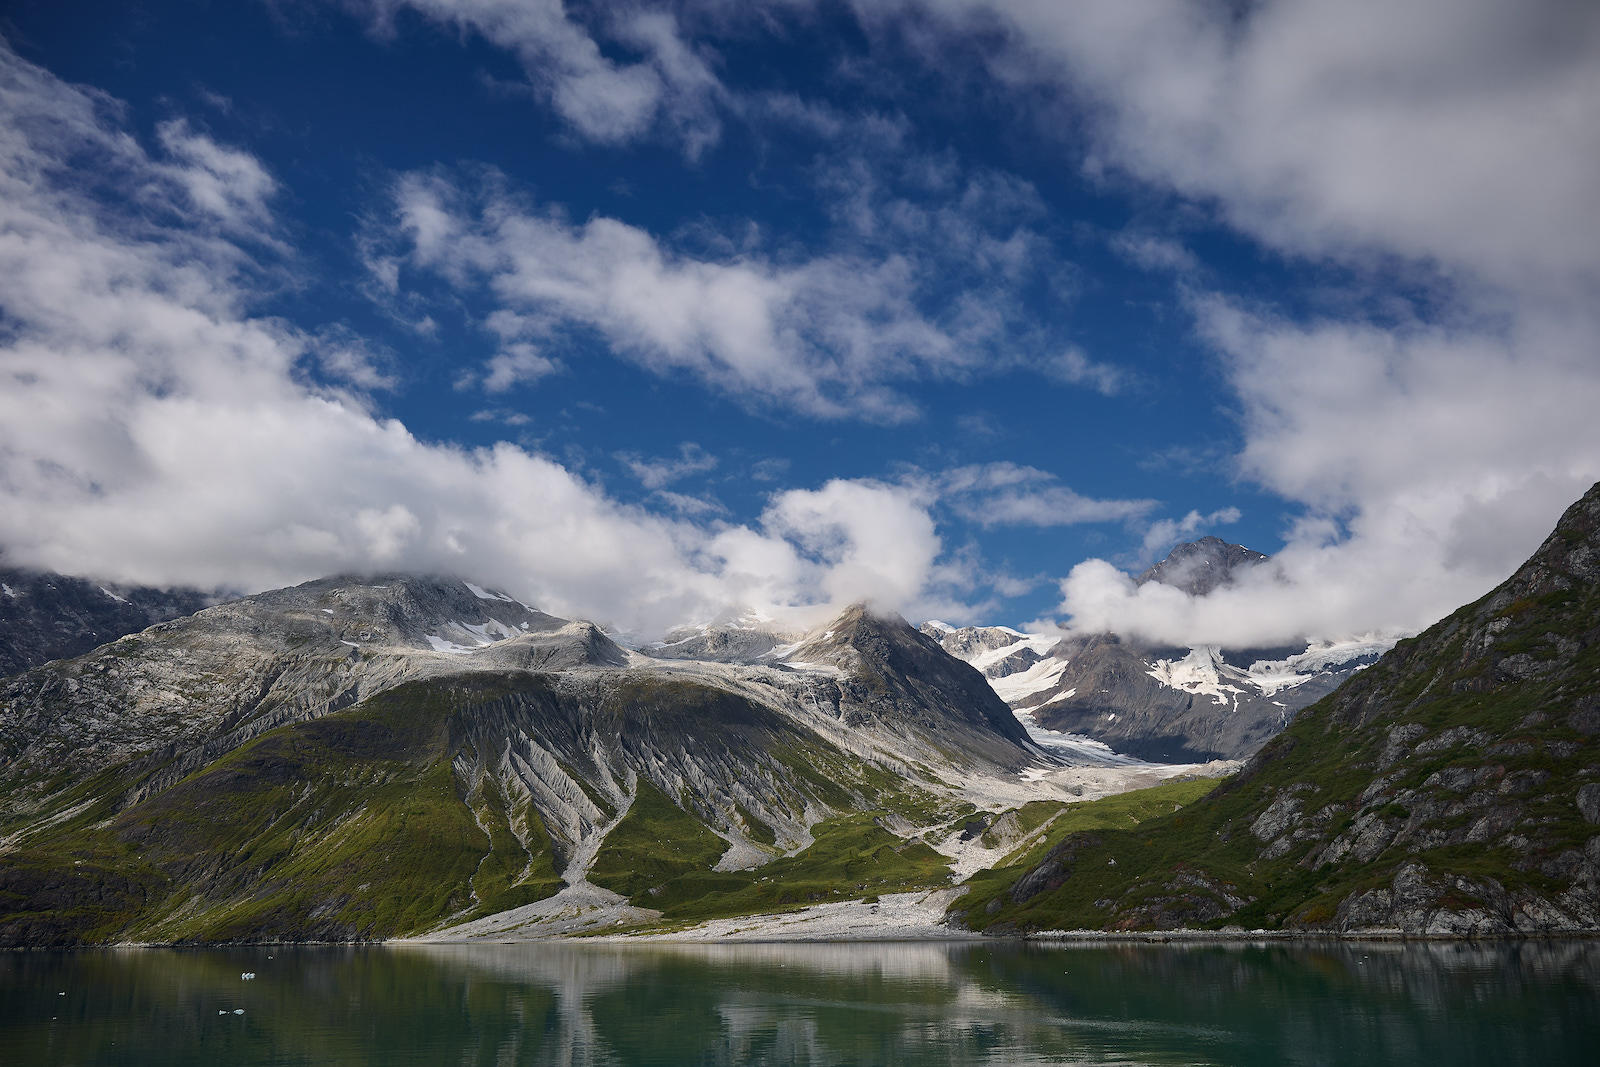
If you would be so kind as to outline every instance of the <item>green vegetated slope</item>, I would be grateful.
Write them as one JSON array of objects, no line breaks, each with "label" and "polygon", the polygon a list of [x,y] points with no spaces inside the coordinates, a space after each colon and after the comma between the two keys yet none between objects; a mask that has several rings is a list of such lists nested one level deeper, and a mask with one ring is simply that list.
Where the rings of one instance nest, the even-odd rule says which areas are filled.
[{"label": "green vegetated slope", "polygon": [[0,856],[0,934],[8,944],[42,944],[123,940],[193,941],[357,939],[423,929],[456,912],[480,912],[546,895],[559,888],[549,838],[533,834],[531,851],[508,830],[512,819],[529,820],[530,812],[513,810],[492,785],[464,797],[452,770],[451,715],[502,694],[497,681],[465,680],[404,685],[340,713],[268,732],[165,790],[118,812],[111,793],[49,831],[32,834],[23,847]]},{"label": "green vegetated slope", "polygon": [[[64,795],[52,826],[35,824],[0,854],[0,945],[370,939],[413,934],[528,904],[557,892],[578,831],[606,834],[589,877],[674,921],[783,908],[883,891],[949,884],[949,867],[916,833],[953,823],[974,810],[926,791],[885,768],[844,753],[760,705],[697,683],[641,677],[603,678],[588,689],[532,672],[474,673],[404,684],[332,715],[268,731],[178,781],[129,803],[140,777],[160,774],[160,760],[113,767]],[[731,827],[773,860],[756,871],[716,873]],[[809,829],[814,842],[794,856],[782,856],[774,821],[799,819],[808,811],[827,815]],[[547,821],[553,811],[569,821],[563,828]]]},{"label": "green vegetated slope", "polygon": [[1298,717],[1235,777],[1191,806],[1131,828],[1108,827],[1071,834],[1049,849],[974,881],[974,891],[956,905],[956,915],[973,928],[997,932],[1051,929],[1286,928],[1340,930],[1393,930],[1421,934],[1551,932],[1600,929],[1600,504],[1599,485],[1572,508],[1533,558],[1501,587],[1397,648]]}]

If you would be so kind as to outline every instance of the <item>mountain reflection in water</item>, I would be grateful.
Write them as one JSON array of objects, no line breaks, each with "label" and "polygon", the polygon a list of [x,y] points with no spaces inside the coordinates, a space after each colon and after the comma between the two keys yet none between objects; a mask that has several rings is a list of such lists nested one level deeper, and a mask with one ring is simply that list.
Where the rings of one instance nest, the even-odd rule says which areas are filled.
[{"label": "mountain reflection in water", "polygon": [[1350,1064],[1589,1063],[1600,1042],[1600,943],[1507,944],[1020,945],[1016,944],[622,945],[576,944],[289,947],[0,954],[0,1062],[73,1064],[606,1064]]}]

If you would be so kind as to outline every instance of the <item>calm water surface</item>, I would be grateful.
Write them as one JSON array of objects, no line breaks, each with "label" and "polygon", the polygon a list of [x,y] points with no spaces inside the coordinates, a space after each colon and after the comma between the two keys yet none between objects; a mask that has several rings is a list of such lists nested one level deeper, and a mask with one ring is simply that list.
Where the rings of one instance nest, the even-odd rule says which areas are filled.
[{"label": "calm water surface", "polygon": [[0,953],[0,1064],[217,1064],[689,1065],[706,1064],[1535,1064],[1600,1064],[1600,943],[1493,946],[1385,945],[1038,946],[981,944],[665,946],[523,945]]}]

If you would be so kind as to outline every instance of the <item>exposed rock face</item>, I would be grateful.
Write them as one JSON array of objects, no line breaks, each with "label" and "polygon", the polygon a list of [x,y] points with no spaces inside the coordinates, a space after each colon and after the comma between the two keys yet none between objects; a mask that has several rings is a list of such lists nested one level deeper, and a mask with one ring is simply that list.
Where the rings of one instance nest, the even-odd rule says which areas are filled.
[{"label": "exposed rock face", "polygon": [[101,644],[160,622],[192,614],[214,602],[215,598],[196,590],[168,590],[97,583],[81,578],[14,568],[0,568],[0,676],[11,675],[52,660],[79,655]]},{"label": "exposed rock face", "polygon": [[643,651],[656,658],[750,664],[772,659],[774,651],[782,645],[789,643],[798,635],[789,635],[756,626],[709,625],[692,629],[676,630],[667,634],[665,640],[647,646]]},{"label": "exposed rock face", "polygon": [[1247,757],[1284,728],[1298,711],[1330,692],[1353,672],[1375,661],[1386,644],[1357,642],[1323,652],[1272,650],[1175,649],[1150,646],[1108,634],[1065,640],[1052,655],[1064,663],[1050,691],[1016,700],[1014,706],[1048,729],[1094,737],[1120,751],[1160,762],[1202,762],[1213,759]]},{"label": "exposed rock face", "polygon": [[[809,636],[789,653],[787,661],[823,663],[839,668],[847,677],[840,690],[842,704],[852,720],[902,724],[948,736],[964,749],[975,743],[987,749],[995,737],[1011,747],[1029,744],[1025,729],[975,669],[947,654],[937,642],[897,617],[882,617],[859,605],[849,608],[822,633]],[[1007,749],[996,749],[989,758],[1002,758]]]},{"label": "exposed rock face", "polygon": [[[1050,877],[1017,883],[1044,887],[995,920],[1015,925],[1168,926],[1181,922],[1452,935],[1593,931],[1600,927],[1600,563],[1600,489],[1599,484],[1570,509],[1535,555],[1499,588],[1395,649],[1298,717],[1233,779],[1210,796],[1170,818],[1140,826],[1136,842],[1109,837],[1094,849],[1073,838],[1048,862]],[[1089,912],[1069,903],[1062,887],[1080,878],[1073,900],[1088,896],[1104,905]],[[1156,898],[1192,905],[1150,910]],[[1104,868],[1107,856],[1123,861],[1114,874]]]},{"label": "exposed rock face", "polygon": [[1057,640],[1023,633],[1006,627],[994,626],[973,626],[957,628],[933,620],[922,625],[919,630],[939,643],[946,652],[978,669],[987,677],[993,679],[1006,678],[1027,670],[1044,659]]}]

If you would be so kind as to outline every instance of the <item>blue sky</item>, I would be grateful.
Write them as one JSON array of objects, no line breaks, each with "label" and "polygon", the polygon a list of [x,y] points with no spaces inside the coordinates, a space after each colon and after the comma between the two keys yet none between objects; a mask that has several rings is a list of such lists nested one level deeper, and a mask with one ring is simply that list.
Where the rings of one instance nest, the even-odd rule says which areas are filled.
[{"label": "blue sky", "polygon": [[[1599,135],[1590,116],[1600,83],[1600,17],[1585,3],[1358,3],[1264,2],[1246,10],[1169,0],[1063,5],[971,0],[590,5],[482,0],[14,5],[3,22],[5,180],[0,544],[10,560],[113,579],[254,589],[348,569],[450,570],[498,584],[541,606],[646,633],[747,608],[804,619],[863,596],[912,616],[1121,629],[1167,640],[1239,642],[1415,629],[1503,578],[1599,473]],[[1278,554],[1279,567],[1256,584],[1197,600],[1132,589],[1125,575],[1202,532]]]}]

